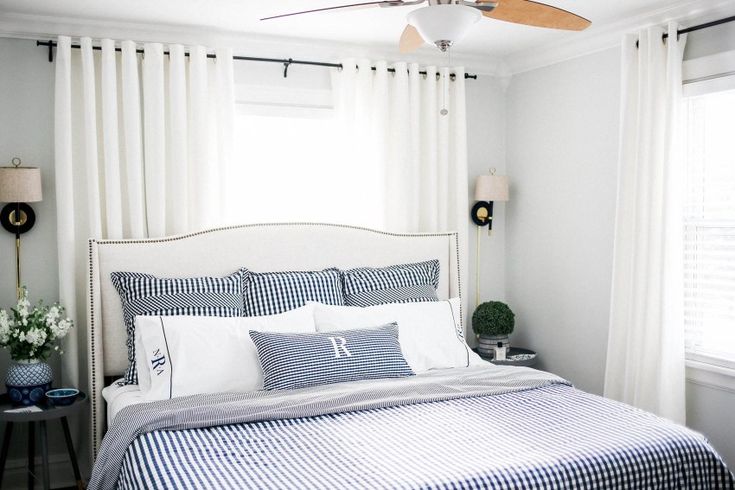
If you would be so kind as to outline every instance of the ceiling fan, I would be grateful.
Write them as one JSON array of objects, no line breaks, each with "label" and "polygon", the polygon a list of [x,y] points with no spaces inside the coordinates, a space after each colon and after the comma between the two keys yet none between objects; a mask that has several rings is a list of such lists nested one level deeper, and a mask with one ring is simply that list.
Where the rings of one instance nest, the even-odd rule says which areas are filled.
[{"label": "ceiling fan", "polygon": [[489,18],[518,24],[555,29],[578,31],[584,30],[592,24],[589,20],[565,10],[530,0],[382,0],[321,8],[266,17],[260,20],[269,20],[317,12],[374,7],[387,8],[418,5],[428,2],[428,6],[417,9],[409,13],[407,17],[408,24],[400,38],[399,46],[401,53],[411,53],[427,42],[435,44],[441,51],[446,51],[464,36],[471,26],[477,22],[484,16]]}]

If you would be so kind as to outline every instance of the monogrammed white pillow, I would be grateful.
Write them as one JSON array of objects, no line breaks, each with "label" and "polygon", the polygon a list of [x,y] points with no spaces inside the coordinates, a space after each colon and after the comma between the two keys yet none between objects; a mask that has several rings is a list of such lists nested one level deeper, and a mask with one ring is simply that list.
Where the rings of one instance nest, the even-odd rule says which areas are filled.
[{"label": "monogrammed white pillow", "polygon": [[150,316],[136,317],[136,331],[140,330],[141,351],[136,351],[139,369],[144,365],[148,375],[140,378],[150,378],[150,386],[144,394],[149,401],[203,393],[256,391],[263,388],[263,374],[255,347],[249,335],[250,330],[279,333],[312,333],[316,332],[312,304],[300,308],[276,315],[253,317]]},{"label": "monogrammed white pillow", "polygon": [[418,374],[433,369],[463,367],[484,363],[478,356],[470,350],[461,334],[460,300],[455,298],[447,301],[440,301],[409,303],[396,303],[365,307],[338,306],[315,304],[314,316],[317,330],[321,332],[367,328],[372,326],[396,322],[399,327],[399,338],[404,357],[414,372]]}]

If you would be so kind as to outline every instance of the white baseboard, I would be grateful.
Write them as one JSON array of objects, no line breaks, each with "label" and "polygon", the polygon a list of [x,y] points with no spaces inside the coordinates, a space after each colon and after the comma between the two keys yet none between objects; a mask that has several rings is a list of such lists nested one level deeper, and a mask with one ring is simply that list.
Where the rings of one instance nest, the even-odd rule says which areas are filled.
[{"label": "white baseboard", "polygon": [[[49,469],[51,488],[66,487],[74,487],[76,483],[74,476],[72,467],[67,452],[49,454]],[[7,459],[3,480],[0,484],[1,489],[14,490],[27,489],[27,458]],[[36,488],[42,488],[42,471],[41,458],[37,455],[35,463]]]}]

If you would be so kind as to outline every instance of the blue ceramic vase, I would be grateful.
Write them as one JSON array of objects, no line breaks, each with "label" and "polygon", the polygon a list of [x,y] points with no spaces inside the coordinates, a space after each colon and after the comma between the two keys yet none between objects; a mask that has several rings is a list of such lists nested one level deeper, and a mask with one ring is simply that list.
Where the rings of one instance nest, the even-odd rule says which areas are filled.
[{"label": "blue ceramic vase", "polygon": [[53,376],[50,366],[44,362],[37,360],[23,360],[21,361],[13,361],[9,367],[6,379],[6,386],[8,395],[12,404],[20,406],[28,406],[37,404],[44,401],[46,391],[50,390]]}]

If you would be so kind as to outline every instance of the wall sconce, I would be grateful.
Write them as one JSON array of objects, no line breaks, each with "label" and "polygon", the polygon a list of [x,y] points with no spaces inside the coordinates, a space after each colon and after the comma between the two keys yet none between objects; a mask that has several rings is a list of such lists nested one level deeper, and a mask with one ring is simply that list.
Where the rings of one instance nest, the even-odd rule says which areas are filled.
[{"label": "wall sconce", "polygon": [[475,198],[476,204],[473,206],[471,216],[474,223],[480,227],[485,226],[489,226],[489,233],[492,229],[493,207],[494,202],[505,202],[509,200],[509,186],[507,176],[501,176],[495,175],[496,170],[492,168],[489,175],[482,175],[477,177],[475,189]]},{"label": "wall sconce", "polygon": [[15,234],[16,240],[15,248],[16,256],[16,287],[18,299],[20,298],[21,288],[20,261],[20,235],[29,231],[35,223],[35,213],[28,203],[42,201],[42,190],[40,169],[32,167],[21,167],[21,159],[16,157],[12,159],[12,167],[0,167],[0,202],[8,203],[0,211],[0,225],[9,232]]},{"label": "wall sconce", "polygon": [[476,305],[480,305],[480,253],[481,235],[480,231],[483,226],[488,226],[488,236],[492,231],[493,209],[494,202],[505,202],[509,200],[509,184],[507,176],[501,176],[495,175],[496,170],[493,167],[488,175],[482,175],[477,177],[475,189],[475,200],[476,202],[471,211],[471,219],[477,226],[477,247],[476,270]]}]

